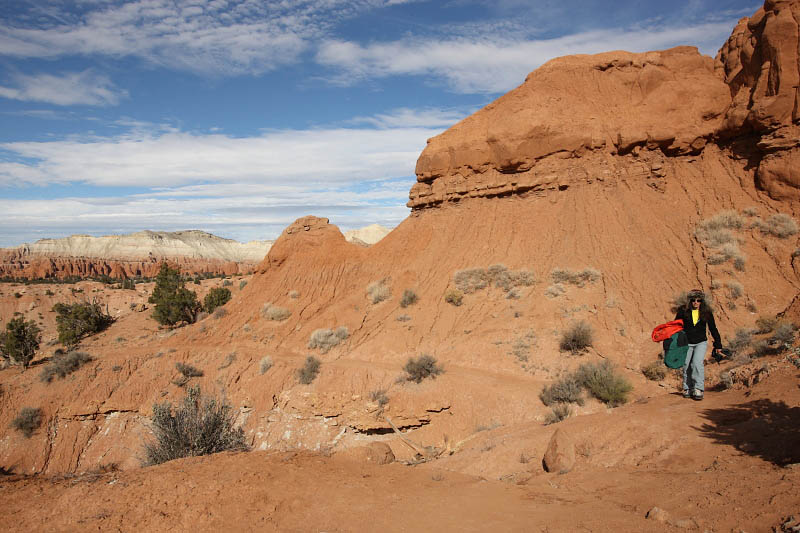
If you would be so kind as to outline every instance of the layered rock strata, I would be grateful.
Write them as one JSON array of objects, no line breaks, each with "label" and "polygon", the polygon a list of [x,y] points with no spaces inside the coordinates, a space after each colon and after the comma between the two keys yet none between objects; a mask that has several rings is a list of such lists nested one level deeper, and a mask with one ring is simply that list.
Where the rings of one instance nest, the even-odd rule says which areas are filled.
[{"label": "layered rock strata", "polygon": [[775,0],[769,1],[750,18],[742,19],[714,61],[691,46],[638,54],[617,51],[589,56],[571,56],[554,59],[530,74],[523,84],[440,135],[430,139],[416,166],[417,183],[410,190],[408,207],[419,209],[469,198],[499,196],[565,188],[580,183],[608,180],[646,179],[657,185],[670,177],[670,159],[700,155],[710,142],[730,150],[733,157],[750,159],[758,167],[757,184],[775,198],[796,198],[800,196],[800,165],[798,113],[798,26],[800,2]]}]

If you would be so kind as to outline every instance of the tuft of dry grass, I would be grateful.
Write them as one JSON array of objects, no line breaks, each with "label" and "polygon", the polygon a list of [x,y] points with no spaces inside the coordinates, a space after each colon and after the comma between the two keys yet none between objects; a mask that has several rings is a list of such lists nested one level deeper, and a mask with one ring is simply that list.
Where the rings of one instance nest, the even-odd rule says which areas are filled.
[{"label": "tuft of dry grass", "polygon": [[39,408],[26,407],[21,409],[17,416],[12,421],[11,426],[22,433],[26,438],[30,438],[35,430],[40,427],[43,419],[43,411]]},{"label": "tuft of dry grass", "polygon": [[316,358],[312,356],[307,356],[304,366],[297,370],[298,381],[303,384],[309,384],[313,382],[319,373],[321,365],[321,362]]},{"label": "tuft of dry grass", "polygon": [[367,286],[366,291],[369,300],[374,304],[375,304],[388,299],[391,295],[391,290],[382,280],[372,282]]},{"label": "tuft of dry grass", "polygon": [[642,368],[642,372],[646,378],[652,381],[660,381],[664,379],[667,374],[667,370],[665,365],[662,361],[658,360],[654,361]]},{"label": "tuft of dry grass", "polygon": [[263,317],[269,320],[274,321],[282,321],[287,319],[291,315],[291,311],[286,308],[274,305],[270,302],[266,302],[262,307],[261,313]]},{"label": "tuft of dry grass", "polygon": [[416,358],[409,358],[404,368],[407,380],[419,383],[427,378],[435,378],[444,371],[437,363],[436,359],[429,355],[424,354]]},{"label": "tuft of dry grass", "polygon": [[463,296],[464,296],[463,292],[457,289],[448,289],[445,294],[444,298],[446,302],[451,304],[455,306],[460,306],[463,302]]},{"label": "tuft of dry grass", "polygon": [[561,351],[568,351],[574,354],[578,354],[584,351],[593,344],[594,336],[593,328],[588,322],[581,320],[570,325],[562,334],[559,345]]},{"label": "tuft of dry grass", "polygon": [[267,355],[262,358],[260,362],[259,368],[260,374],[264,374],[271,369],[274,363],[271,357]]},{"label": "tuft of dry grass", "polygon": [[567,403],[557,403],[552,407],[550,412],[545,416],[544,425],[550,425],[563,421],[572,415],[573,410],[571,405]]},{"label": "tuft of dry grass", "polygon": [[72,351],[67,353],[57,352],[43,368],[40,374],[40,381],[50,383],[56,376],[63,379],[68,375],[76,371],[85,364],[92,361],[92,357],[84,352]]},{"label": "tuft of dry grass", "polygon": [[321,353],[326,353],[332,348],[338,345],[344,340],[348,338],[349,334],[348,329],[343,326],[339,326],[334,330],[323,328],[315,330],[311,335],[309,340],[308,347],[312,349],[320,349]]}]

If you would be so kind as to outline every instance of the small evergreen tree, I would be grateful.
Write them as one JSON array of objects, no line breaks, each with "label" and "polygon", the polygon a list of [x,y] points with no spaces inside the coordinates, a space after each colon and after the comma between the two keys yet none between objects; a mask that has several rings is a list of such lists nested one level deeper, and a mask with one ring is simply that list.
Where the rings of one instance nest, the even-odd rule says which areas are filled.
[{"label": "small evergreen tree", "polygon": [[210,314],[217,308],[227,303],[231,298],[231,293],[230,289],[218,287],[219,288],[212,288],[204,299],[204,311]]},{"label": "small evergreen tree", "polygon": [[149,298],[148,302],[156,305],[152,316],[157,322],[163,325],[174,325],[182,321],[193,323],[200,308],[196,293],[185,288],[183,279],[178,269],[169,267],[167,263],[163,261],[156,279],[156,283],[153,292]]},{"label": "small evergreen tree", "polygon": [[57,314],[56,319],[59,341],[68,348],[73,348],[86,336],[102,331],[114,322],[114,318],[104,312],[99,303],[95,302],[84,302],[72,304],[57,303],[52,308]]},{"label": "small evergreen tree", "polygon": [[23,316],[19,316],[10,320],[6,325],[5,332],[0,333],[0,354],[5,359],[15,364],[22,364],[26,369],[39,347],[41,339],[41,330],[33,320],[25,321]]}]

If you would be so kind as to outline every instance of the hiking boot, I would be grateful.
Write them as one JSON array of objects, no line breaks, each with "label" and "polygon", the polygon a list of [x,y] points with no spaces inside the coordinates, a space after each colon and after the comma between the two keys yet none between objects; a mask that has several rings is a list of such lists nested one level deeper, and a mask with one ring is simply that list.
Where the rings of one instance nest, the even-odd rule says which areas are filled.
[{"label": "hiking boot", "polygon": [[687,389],[683,391],[683,397],[686,398],[692,398],[692,392],[689,390]]},{"label": "hiking boot", "polygon": [[692,395],[692,399],[696,401],[702,401],[704,397],[704,395],[703,391],[699,390],[694,390]]}]

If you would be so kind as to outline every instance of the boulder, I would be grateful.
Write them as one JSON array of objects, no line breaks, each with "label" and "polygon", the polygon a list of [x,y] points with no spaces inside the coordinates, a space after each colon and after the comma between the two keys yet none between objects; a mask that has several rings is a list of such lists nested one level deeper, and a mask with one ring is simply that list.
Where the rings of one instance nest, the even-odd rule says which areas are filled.
[{"label": "boulder", "polygon": [[543,459],[543,467],[548,472],[565,473],[571,470],[575,463],[575,449],[574,442],[567,432],[558,428],[551,438]]}]

